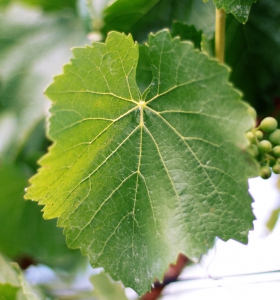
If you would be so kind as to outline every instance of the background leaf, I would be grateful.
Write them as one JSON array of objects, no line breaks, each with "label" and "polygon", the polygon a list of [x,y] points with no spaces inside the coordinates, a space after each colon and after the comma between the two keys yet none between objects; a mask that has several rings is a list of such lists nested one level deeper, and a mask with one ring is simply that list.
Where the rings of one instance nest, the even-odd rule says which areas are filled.
[{"label": "background leaf", "polygon": [[3,165],[0,168],[0,251],[10,257],[20,262],[27,259],[33,261],[33,263],[43,263],[56,268],[73,268],[83,260],[78,250],[74,251],[68,248],[65,241],[65,237],[62,233],[62,229],[56,227],[56,220],[47,221],[42,218],[41,207],[36,203],[23,200],[24,189],[27,185],[27,181],[31,174],[27,166]]},{"label": "background leaf", "polygon": [[205,3],[201,0],[139,0],[135,1],[125,0],[117,0],[104,11],[104,20],[105,24],[103,28],[103,32],[105,36],[109,31],[114,30],[132,34],[135,40],[140,41],[147,40],[148,34],[151,32],[155,32],[166,27],[171,28],[173,20],[175,20],[188,25],[194,25],[197,30],[202,30],[207,37],[209,38],[213,37],[215,22],[215,8],[212,1]]},{"label": "background leaf", "polygon": [[243,1],[237,0],[213,0],[218,9],[223,9],[228,13],[232,13],[239,22],[244,23],[248,20],[249,13],[251,8],[252,4],[257,2],[257,0],[241,0]]},{"label": "background leaf", "polygon": [[138,56],[138,48],[131,37],[114,32],[110,33],[105,44],[97,43],[90,47],[73,49],[74,59],[64,69],[64,74],[55,78],[55,82],[47,89],[47,94],[55,103],[52,108],[50,136],[55,142],[50,151],[40,162],[42,167],[32,179],[26,198],[35,200],[44,205],[44,218],[59,218],[59,225],[65,227],[68,245],[75,248],[80,247],[83,253],[88,255],[93,266],[102,266],[116,279],[121,279],[125,285],[131,287],[141,294],[145,292],[155,278],[161,279],[169,263],[175,260],[180,250],[194,261],[211,246],[216,235],[225,240],[232,238],[245,243],[254,218],[251,207],[251,199],[248,194],[247,177],[257,175],[255,164],[242,149],[248,144],[243,133],[254,123],[247,113],[247,106],[239,101],[240,95],[227,84],[228,70],[203,54],[194,50],[190,43],[180,43],[179,39],[172,40],[166,30],[151,36],[146,51],[153,73],[153,81],[141,97],[135,79]]},{"label": "background leaf", "polygon": [[121,282],[115,282],[111,279],[109,275],[103,272],[99,273],[101,274],[93,275],[91,278],[91,282],[93,283],[94,287],[93,296],[95,296],[100,300],[128,300],[125,294],[124,289],[124,288]]},{"label": "background leaf", "polygon": [[1,253],[0,256],[0,300],[36,300],[45,299],[42,295],[39,290],[32,288],[25,279],[17,264],[9,262]]},{"label": "background leaf", "polygon": [[66,62],[70,56],[70,47],[86,42],[85,35],[80,24],[73,14],[45,16],[38,12],[30,10],[14,5],[7,7],[6,11],[0,12],[0,134],[1,138],[0,155],[14,159],[29,133],[33,130],[36,125],[46,114],[49,104],[43,94],[44,90],[49,83],[52,75],[59,72],[59,66]]},{"label": "background leaf", "polygon": [[279,33],[280,27],[279,23],[280,13],[277,2],[273,0],[268,1],[264,0],[259,0],[252,8],[248,22],[244,25],[240,24],[231,16],[227,16],[226,43],[226,56],[225,54],[226,63],[233,69],[229,79],[244,93],[244,99],[252,104],[262,116],[273,113],[277,114],[276,107],[275,103],[280,96],[280,44]]},{"label": "background leaf", "polygon": [[44,10],[48,11],[59,10],[65,8],[70,8],[74,9],[76,5],[76,0],[16,0],[14,1],[25,3],[34,6],[38,6],[43,8]]},{"label": "background leaf", "polygon": [[178,22],[174,22],[172,28],[172,36],[174,37],[179,36],[181,40],[185,40],[192,41],[196,49],[200,49],[201,47],[202,33],[201,31],[197,31],[195,27],[192,24],[191,26],[183,24]]}]

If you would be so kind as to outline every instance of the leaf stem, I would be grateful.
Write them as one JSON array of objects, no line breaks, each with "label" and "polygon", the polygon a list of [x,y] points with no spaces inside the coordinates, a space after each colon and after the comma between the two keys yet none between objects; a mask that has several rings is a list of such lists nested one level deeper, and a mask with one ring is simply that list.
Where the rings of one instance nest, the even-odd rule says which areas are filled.
[{"label": "leaf stem", "polygon": [[223,63],[224,62],[225,38],[225,19],[226,15],[224,10],[222,9],[220,9],[220,10],[216,8],[216,20],[215,39],[215,55],[217,59],[220,63]]}]

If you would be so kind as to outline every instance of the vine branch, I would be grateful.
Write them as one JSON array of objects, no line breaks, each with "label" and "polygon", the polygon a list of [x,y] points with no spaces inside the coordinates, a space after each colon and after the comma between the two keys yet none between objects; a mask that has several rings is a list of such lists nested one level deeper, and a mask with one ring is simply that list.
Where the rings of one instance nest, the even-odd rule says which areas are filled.
[{"label": "vine branch", "polygon": [[177,260],[175,264],[170,264],[168,269],[165,273],[164,275],[163,282],[155,281],[151,290],[151,292],[148,292],[139,299],[141,300],[154,300],[159,299],[159,298],[164,287],[170,283],[177,281],[179,276],[183,269],[189,261],[189,260],[184,254],[180,253],[178,254]]},{"label": "vine branch", "polygon": [[216,20],[215,39],[215,55],[217,59],[220,63],[223,63],[224,62],[225,42],[225,19],[226,15],[224,10],[222,9],[217,9],[216,7]]}]

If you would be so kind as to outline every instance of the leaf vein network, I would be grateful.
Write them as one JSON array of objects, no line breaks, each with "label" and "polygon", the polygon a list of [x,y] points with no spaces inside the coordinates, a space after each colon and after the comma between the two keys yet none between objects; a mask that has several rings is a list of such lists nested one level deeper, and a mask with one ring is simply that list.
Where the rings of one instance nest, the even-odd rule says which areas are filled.
[{"label": "leaf vein network", "polygon": [[[90,174],[85,177],[72,189],[64,199],[62,203],[58,206],[54,212],[58,210],[65,202],[68,198],[79,186],[81,184],[85,181],[87,180],[104,165],[113,154],[115,154],[120,147],[139,129],[139,126],[137,126],[118,146],[115,150],[110,153],[97,168],[93,170]],[[74,161],[77,162],[78,158]],[[64,182],[66,179],[63,180],[63,181]],[[64,174],[60,175],[63,176]],[[82,152],[83,153],[85,150]],[[82,154],[79,156],[80,157]],[[64,177],[66,177],[65,175]],[[103,131],[104,133],[104,130]]]},{"label": "leaf vein network", "polygon": [[219,72],[210,76],[201,78],[199,79],[193,79],[183,83],[177,84],[165,91],[161,93],[160,94],[158,90],[158,92],[155,96],[150,99],[146,101],[146,104],[148,104],[160,97],[167,94],[176,89],[182,87],[186,86],[190,84],[195,83],[206,80],[210,79],[214,77],[220,76],[224,72]]},{"label": "leaf vein network", "polygon": [[[125,69],[123,63],[123,62],[128,54],[128,53],[130,49],[128,48],[127,47],[127,51],[123,59],[122,58],[120,55],[120,51],[118,51],[119,58],[122,66],[123,72],[125,75],[126,80],[128,89],[129,90],[131,101],[133,98],[130,87],[128,80],[128,76],[134,68],[134,66],[132,66],[129,72],[127,73],[129,74],[126,74]],[[119,50],[119,43],[117,46]]]},{"label": "leaf vein network", "polygon": [[[107,87],[107,88],[110,92],[110,89],[109,84],[105,75],[103,71],[100,67],[101,66],[96,66],[98,65],[94,64],[94,62],[87,57],[86,56],[82,56],[89,61],[91,65],[92,63],[95,67],[97,69],[101,72],[102,76],[104,79],[106,83]],[[89,74],[94,71],[95,71],[93,68],[92,70],[87,73]],[[105,53],[104,57],[106,55]],[[93,46],[92,48],[94,48]]]},{"label": "leaf vein network", "polygon": [[[127,213],[125,216],[124,215],[117,225],[106,241],[105,240],[100,256],[104,251],[104,250],[106,247],[108,243],[111,239],[116,233],[117,229],[121,226],[122,222],[130,215],[133,213],[132,212]],[[93,241],[89,244],[89,249],[92,245]]]},{"label": "leaf vein network", "polygon": [[[155,140],[153,136],[146,126],[145,125],[145,129],[150,136],[154,143],[164,168],[167,175],[171,184],[179,204],[181,218],[183,221],[183,212],[181,204],[180,197],[174,185],[174,183],[164,161],[157,143]],[[185,224],[184,221],[183,223]]]},{"label": "leaf vein network", "polygon": [[152,202],[152,201],[149,190],[147,184],[146,180],[142,173],[138,174],[141,176],[145,185],[145,187],[147,191],[149,201],[152,211],[154,221],[157,235],[159,235],[159,233],[157,223],[157,219],[155,215],[154,208]]},{"label": "leaf vein network", "polygon": [[[104,128],[92,141],[80,143],[73,146],[64,150],[64,153],[73,149],[82,144],[88,144],[88,146],[92,144],[94,142],[115,123],[119,120],[132,112],[132,111],[137,110],[137,107],[134,107],[131,109],[117,118],[112,120],[110,119],[108,119],[108,121],[112,121],[109,125]],[[86,147],[77,158],[77,159],[73,161],[73,163],[68,167],[72,167],[78,160],[81,156],[87,149]],[[104,120],[101,118],[87,118],[87,120]],[[59,134],[61,132],[60,130]],[[82,119],[81,122],[83,121]],[[86,120],[85,118],[84,120]]]},{"label": "leaf vein network", "polygon": [[[201,167],[206,176],[206,177],[212,186],[215,191],[219,194],[217,189],[213,182],[209,176],[204,166],[197,156],[196,155],[190,146],[186,141],[174,127],[165,119],[159,114],[155,111],[153,112],[160,117],[174,132],[176,135],[180,137],[183,142],[187,147],[193,156]],[[222,200],[219,196],[220,200],[221,202]],[[207,232],[207,230],[205,227],[205,231]],[[150,107],[149,109],[153,111]],[[162,161],[162,157],[160,155],[161,159]],[[170,179],[171,181],[171,178]],[[204,227],[204,224],[203,225]]]},{"label": "leaf vein network", "polygon": [[[90,225],[91,222],[102,208],[106,203],[107,201],[111,199],[111,198],[119,189],[124,183],[134,175],[138,173],[137,172],[133,172],[122,181],[110,194],[101,204],[97,210],[94,213],[90,219],[81,229],[79,233],[72,242],[73,243],[77,240],[81,233],[86,227]],[[77,210],[79,206],[77,206],[77,207],[74,211],[69,214],[69,217]],[[86,196],[79,204],[79,205],[83,203],[84,200],[86,200]]]}]

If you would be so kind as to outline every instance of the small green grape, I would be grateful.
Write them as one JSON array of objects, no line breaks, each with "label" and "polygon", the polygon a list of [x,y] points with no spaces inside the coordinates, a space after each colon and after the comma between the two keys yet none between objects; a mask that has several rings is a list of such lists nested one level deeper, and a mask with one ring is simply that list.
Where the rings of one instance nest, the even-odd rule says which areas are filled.
[{"label": "small green grape", "polygon": [[273,155],[278,158],[280,158],[280,146],[275,146],[272,150]]},{"label": "small green grape", "polygon": [[256,110],[251,106],[248,106],[247,111],[247,113],[251,116],[254,121],[256,120],[257,116]]},{"label": "small green grape", "polygon": [[272,148],[272,144],[268,141],[266,140],[262,140],[264,141],[260,141],[258,145],[258,148],[261,153],[268,153],[270,152]]},{"label": "small green grape", "polygon": [[261,121],[263,122],[261,122],[259,127],[264,131],[269,133],[270,132],[274,131],[276,129],[278,125],[277,120],[271,117],[266,117],[266,118]]},{"label": "small green grape", "polygon": [[262,140],[263,136],[263,132],[259,130],[258,129],[255,133],[255,135],[259,141]]},{"label": "small green grape", "polygon": [[269,136],[269,138],[270,142],[271,142],[276,145],[280,145],[280,129],[277,129],[273,131]]},{"label": "small green grape", "polygon": [[250,143],[253,143],[255,140],[255,136],[253,132],[250,131],[245,134],[246,136],[246,137]]},{"label": "small green grape", "polygon": [[280,165],[277,164],[272,167],[272,171],[276,174],[280,174]]},{"label": "small green grape", "polygon": [[267,179],[271,177],[271,170],[269,166],[263,166],[260,170],[260,177],[264,179]]},{"label": "small green grape", "polygon": [[253,157],[257,157],[259,153],[258,147],[256,145],[252,144],[250,145],[249,145],[246,149],[249,154]]}]

